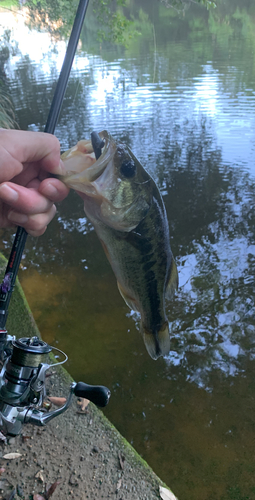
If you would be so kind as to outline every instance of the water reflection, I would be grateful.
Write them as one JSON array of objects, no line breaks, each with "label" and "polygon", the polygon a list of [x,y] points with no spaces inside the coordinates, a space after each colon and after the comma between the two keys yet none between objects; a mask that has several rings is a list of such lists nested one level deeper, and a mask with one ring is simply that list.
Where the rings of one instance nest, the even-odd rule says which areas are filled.
[{"label": "water reflection", "polygon": [[[245,440],[247,447],[252,431],[248,423],[242,433],[237,433],[241,410],[236,410],[243,390],[246,407],[245,423],[252,417],[254,401],[244,385],[247,378],[252,386],[255,331],[254,317],[254,269],[255,259],[254,230],[254,185],[248,175],[222,164],[220,150],[216,145],[210,123],[204,120],[199,124],[187,124],[182,130],[183,144],[165,138],[155,173],[163,190],[171,229],[173,250],[176,256],[180,277],[180,288],[176,300],[168,306],[172,333],[172,349],[169,357],[152,364],[143,348],[135,315],[130,315],[118,293],[114,277],[91,227],[83,214],[82,202],[73,194],[59,206],[59,214],[43,238],[28,241],[25,262],[30,262],[29,267],[22,277],[22,282],[43,335],[48,342],[59,343],[70,355],[69,368],[75,377],[102,380],[112,388],[114,395],[112,405],[106,412],[119,428],[163,477],[167,478],[172,487],[183,495],[192,487],[194,498],[205,498],[203,491],[218,491],[219,499],[235,476],[232,470],[236,461],[244,460],[241,450]],[[215,486],[215,471],[223,465],[229,469],[230,479],[220,475]],[[206,489],[198,488],[196,483],[206,477],[208,482]],[[159,418],[161,423],[160,429],[154,427]]]},{"label": "water reflection", "polygon": [[[58,208],[58,213],[45,235],[37,240],[29,238],[23,262],[22,283],[41,331],[48,342],[60,344],[70,357],[68,368],[75,378],[112,387],[113,397],[106,414],[170,486],[179,498],[202,500],[242,500],[254,497],[254,388],[255,306],[254,301],[255,231],[254,140],[253,136],[255,100],[253,59],[254,31],[250,30],[255,11],[248,1],[238,11],[238,2],[223,2],[217,15],[194,9],[182,19],[174,17],[173,12],[163,13],[161,5],[147,1],[132,3],[133,14],[139,6],[145,10],[136,19],[142,34],[138,40],[126,50],[106,45],[99,48],[92,33],[83,32],[82,43],[70,80],[57,131],[64,150],[95,129],[106,128],[118,139],[127,143],[157,181],[164,197],[170,225],[172,249],[177,261],[180,277],[180,288],[175,300],[167,305],[172,334],[172,349],[169,357],[152,363],[144,349],[136,316],[128,311],[117,290],[115,279],[91,225],[85,217],[81,201],[73,192]],[[21,128],[43,130],[57,77],[56,62],[62,49],[57,43],[53,51],[46,46],[44,67],[35,61],[32,54],[21,51],[5,65]],[[2,247],[7,254],[10,247],[9,236],[4,231]],[[155,28],[156,46],[151,36],[152,22]],[[95,48],[85,53],[84,46]]]},{"label": "water reflection", "polygon": [[[213,118],[217,121],[216,133],[218,144],[223,147],[223,160],[251,168],[254,148],[254,102],[253,77],[242,61],[242,50],[246,52],[247,61],[253,59],[254,38],[251,33],[245,38],[237,30],[234,38],[233,25],[227,37],[232,64],[228,64],[230,55],[226,53],[226,33],[220,29],[210,13],[211,31],[219,30],[214,41],[216,57],[211,54],[203,54],[210,57],[204,65],[202,54],[191,64],[187,64],[190,35],[199,31],[192,31],[193,14],[188,25],[176,17],[175,22],[181,29],[183,22],[187,31],[183,32],[184,42],[178,44],[173,52],[171,36],[162,29],[163,16],[153,19],[158,27],[157,36],[156,74],[152,67],[153,51],[151,33],[139,39],[142,44],[140,48],[143,65],[134,56],[135,48],[131,46],[128,51],[129,57],[124,57],[124,50],[108,47],[108,52],[99,47],[100,55],[91,55],[80,50],[75,62],[57,134],[62,140],[63,149],[88,133],[91,128],[102,129],[106,123],[110,133],[125,134],[126,127],[133,128],[132,140],[136,149],[143,138],[139,133],[141,118],[151,121],[151,129],[171,131],[171,123],[175,122],[182,126],[182,117],[201,114]],[[50,37],[45,33],[36,33],[36,39],[31,43],[34,33],[29,33],[26,28],[19,42],[20,52],[7,67],[10,78],[15,82],[13,85],[19,122],[22,128],[41,129],[45,122],[52,97],[52,88],[57,77],[63,59],[65,43],[57,41],[52,49]],[[147,160],[146,155],[151,140],[157,142],[158,138],[153,136],[143,142],[142,161]],[[200,14],[201,28],[203,35],[208,28],[207,21],[202,17],[203,10]],[[201,46],[201,40],[194,39],[192,49],[196,52]],[[86,30],[81,39],[86,47]],[[206,43],[205,50],[211,47],[211,43]],[[238,140],[242,129],[242,141]],[[146,41],[150,47],[142,45]],[[246,19],[240,18],[244,25]],[[232,19],[237,18],[236,12]],[[151,26],[152,21],[146,20]]]}]

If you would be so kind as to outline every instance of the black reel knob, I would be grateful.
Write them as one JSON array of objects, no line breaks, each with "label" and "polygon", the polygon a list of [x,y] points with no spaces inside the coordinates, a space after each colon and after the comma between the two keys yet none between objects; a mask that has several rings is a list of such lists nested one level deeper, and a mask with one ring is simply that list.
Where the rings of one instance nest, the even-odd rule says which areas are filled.
[{"label": "black reel knob", "polygon": [[108,404],[111,394],[110,390],[107,387],[103,386],[95,386],[89,385],[83,382],[78,382],[75,387],[74,390],[74,394],[78,397],[86,398],[92,402],[96,405],[100,407],[104,407]]}]

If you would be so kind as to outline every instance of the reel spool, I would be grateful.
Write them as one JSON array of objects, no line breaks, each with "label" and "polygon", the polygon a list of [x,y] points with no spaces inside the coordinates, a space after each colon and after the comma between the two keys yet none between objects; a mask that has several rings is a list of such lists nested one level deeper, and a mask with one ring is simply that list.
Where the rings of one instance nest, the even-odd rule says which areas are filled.
[{"label": "reel spool", "polygon": [[13,405],[11,406],[27,405],[29,402],[34,404],[39,402],[39,394],[36,395],[33,390],[29,396],[28,389],[30,388],[32,379],[36,377],[38,369],[43,360],[47,354],[52,351],[52,347],[37,337],[28,338],[27,336],[23,338],[12,341],[13,351],[7,363],[6,364],[5,371],[1,380],[0,399],[5,403]]},{"label": "reel spool", "polygon": [[[6,339],[5,349],[3,351],[5,361],[0,374],[0,430],[5,434],[14,436],[19,434],[23,424],[30,423],[39,426],[45,426],[47,422],[54,418],[68,409],[71,403],[73,394],[79,397],[88,399],[98,406],[103,407],[108,404],[110,396],[110,392],[108,388],[104,386],[93,386],[80,382],[71,384],[69,395],[66,402],[62,407],[52,411],[45,411],[43,404],[46,393],[45,385],[46,371],[53,366],[63,364],[68,358],[62,351],[49,345],[37,337],[15,339],[13,336]],[[52,350],[55,349],[63,354],[65,358],[64,361],[50,364],[43,362]]]}]

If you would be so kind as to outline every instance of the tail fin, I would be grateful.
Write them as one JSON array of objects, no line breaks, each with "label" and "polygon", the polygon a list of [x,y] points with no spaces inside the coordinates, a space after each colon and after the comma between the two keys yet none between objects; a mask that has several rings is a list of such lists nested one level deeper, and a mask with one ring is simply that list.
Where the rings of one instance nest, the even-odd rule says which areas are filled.
[{"label": "tail fin", "polygon": [[147,330],[142,326],[142,333],[145,345],[148,352],[152,359],[157,359],[161,356],[167,355],[170,350],[170,340],[168,322],[165,322],[161,329],[157,333],[153,333]]}]

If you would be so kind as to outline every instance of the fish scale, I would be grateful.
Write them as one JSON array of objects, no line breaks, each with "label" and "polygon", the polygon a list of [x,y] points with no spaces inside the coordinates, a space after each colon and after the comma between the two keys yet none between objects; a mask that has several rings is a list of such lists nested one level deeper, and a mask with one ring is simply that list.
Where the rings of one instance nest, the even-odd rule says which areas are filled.
[{"label": "fish scale", "polygon": [[[169,237],[169,226],[162,197],[154,181],[146,171],[128,147],[122,144],[117,144],[107,132],[103,130],[99,135],[98,144],[102,138],[105,144],[101,155],[95,155],[99,158],[91,166],[91,159],[87,161],[88,155],[79,153],[79,162],[84,160],[84,165],[80,164],[71,170],[62,180],[70,187],[78,191],[84,201],[84,210],[94,227],[117,279],[119,290],[123,298],[129,307],[140,313],[141,319],[141,332],[148,352],[153,359],[169,354],[170,346],[169,327],[165,309],[166,296],[171,299],[178,284],[178,278],[176,266],[171,251]],[[68,158],[68,166],[72,165],[72,150],[62,159]]]}]

